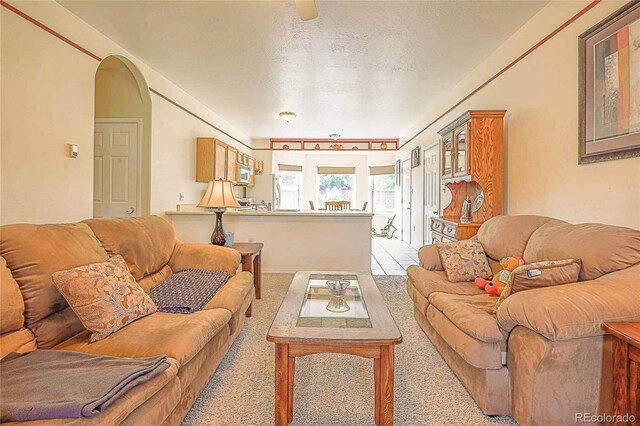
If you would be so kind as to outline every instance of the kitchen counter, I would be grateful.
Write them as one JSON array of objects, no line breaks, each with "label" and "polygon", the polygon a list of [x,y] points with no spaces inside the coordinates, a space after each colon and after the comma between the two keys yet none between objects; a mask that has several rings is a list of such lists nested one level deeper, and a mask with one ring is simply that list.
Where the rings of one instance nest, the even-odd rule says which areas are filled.
[{"label": "kitchen counter", "polygon": [[[356,211],[325,211],[321,210],[311,211],[312,210],[302,211],[276,210],[269,211],[265,210],[257,210],[259,211],[253,210],[226,210],[224,214],[225,217],[232,216],[306,216],[329,217],[371,217],[374,215],[370,212]],[[165,215],[215,215],[215,212],[211,210],[189,210],[185,211],[166,211]]]},{"label": "kitchen counter", "polygon": [[[283,272],[290,273],[307,270],[371,271],[371,233],[372,213],[359,211],[301,211],[231,210],[225,212],[223,218],[224,230],[234,232],[234,242],[264,242],[262,253],[262,271],[267,272]],[[215,212],[207,210],[190,208],[182,211],[166,211],[166,217],[173,225],[178,239],[187,242],[201,242],[208,243],[215,226]]]}]

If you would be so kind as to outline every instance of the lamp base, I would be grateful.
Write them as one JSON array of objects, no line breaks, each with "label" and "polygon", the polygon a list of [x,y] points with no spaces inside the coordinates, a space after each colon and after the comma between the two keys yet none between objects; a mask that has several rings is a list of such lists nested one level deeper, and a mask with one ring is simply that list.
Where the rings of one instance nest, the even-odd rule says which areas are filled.
[{"label": "lamp base", "polygon": [[216,210],[216,225],[212,234],[211,239],[211,243],[214,245],[224,246],[226,242],[226,239],[223,227],[222,220],[222,216],[225,210]]}]

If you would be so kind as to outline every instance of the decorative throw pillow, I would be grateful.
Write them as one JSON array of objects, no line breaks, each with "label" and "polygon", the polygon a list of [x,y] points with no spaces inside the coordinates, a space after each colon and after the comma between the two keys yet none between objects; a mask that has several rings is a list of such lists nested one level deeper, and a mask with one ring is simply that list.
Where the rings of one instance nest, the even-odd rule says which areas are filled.
[{"label": "decorative throw pillow", "polygon": [[500,296],[496,305],[496,310],[505,299],[512,294],[527,290],[577,282],[578,280],[582,262],[578,259],[565,259],[567,260],[549,261],[544,261],[527,264],[520,266],[513,270],[509,277],[507,284]]},{"label": "decorative throw pillow", "polygon": [[492,272],[483,248],[480,242],[475,239],[461,240],[463,241],[438,243],[437,246],[441,261],[448,280],[452,282],[459,282],[472,281],[478,277],[488,279],[492,274]]},{"label": "decorative throw pillow", "polygon": [[150,314],[156,311],[156,306],[152,300],[139,285],[131,274],[123,257],[117,255],[104,262],[86,265],[63,271],[55,272],[52,276],[55,285],[67,301],[86,329],[93,332],[89,342],[95,342],[106,337],[135,320]]}]

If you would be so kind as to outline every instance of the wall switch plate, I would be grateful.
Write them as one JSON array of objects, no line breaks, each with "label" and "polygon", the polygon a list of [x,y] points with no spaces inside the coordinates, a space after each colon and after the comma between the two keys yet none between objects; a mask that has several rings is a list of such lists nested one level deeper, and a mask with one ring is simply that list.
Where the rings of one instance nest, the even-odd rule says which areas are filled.
[{"label": "wall switch plate", "polygon": [[74,144],[67,144],[68,156],[71,158],[77,158],[78,156],[78,145]]}]

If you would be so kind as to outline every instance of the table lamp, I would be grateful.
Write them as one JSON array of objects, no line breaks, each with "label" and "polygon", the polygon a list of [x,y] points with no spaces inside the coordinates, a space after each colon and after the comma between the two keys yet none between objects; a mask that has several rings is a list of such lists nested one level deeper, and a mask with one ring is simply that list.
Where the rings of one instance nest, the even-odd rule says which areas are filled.
[{"label": "table lamp", "polygon": [[214,210],[216,214],[216,225],[211,237],[211,244],[224,246],[226,239],[223,228],[222,217],[225,209],[231,207],[240,207],[235,197],[231,181],[222,180],[209,181],[207,189],[202,199],[198,205],[200,207],[210,208]]}]

